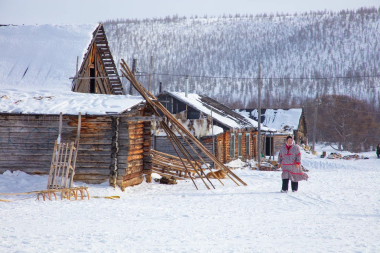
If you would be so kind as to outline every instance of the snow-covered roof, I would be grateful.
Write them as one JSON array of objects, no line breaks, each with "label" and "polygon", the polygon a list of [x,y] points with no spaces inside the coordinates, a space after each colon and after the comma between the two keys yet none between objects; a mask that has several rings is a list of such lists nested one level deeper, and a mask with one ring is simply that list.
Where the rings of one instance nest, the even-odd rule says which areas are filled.
[{"label": "snow-covered roof", "polygon": [[24,92],[16,90],[0,90],[0,113],[13,113],[36,114],[59,114],[59,113],[76,115],[80,112],[83,114],[104,115],[108,113],[120,113],[138,104],[144,100],[141,96],[117,95],[93,94],[79,93],[68,91],[59,92],[41,91],[31,92],[33,91]]},{"label": "snow-covered roof", "polygon": [[[258,122],[246,116],[240,114],[212,99],[206,96],[201,95],[193,93],[189,93],[187,97],[184,92],[168,92],[166,91],[162,94],[169,94],[179,100],[206,115],[211,115],[211,109],[212,113],[213,119],[226,126],[231,128],[258,127]],[[269,131],[269,129],[265,127],[261,127],[263,131]]]},{"label": "snow-covered roof", "polygon": [[[261,109],[261,123],[268,127],[281,131],[289,131],[298,130],[301,117],[302,117],[302,108],[294,108],[290,109]],[[257,109],[237,109],[235,111],[252,119],[258,120],[258,113]]]},{"label": "snow-covered roof", "polygon": [[75,76],[77,56],[79,56],[79,66],[88,47],[91,41],[93,32],[99,24],[73,25],[56,25],[49,24],[45,25],[25,26],[0,26],[0,89],[18,89],[34,91],[39,90],[70,91],[72,82],[69,78]]},{"label": "snow-covered roof", "polygon": [[143,101],[142,96],[106,95],[71,92],[72,80],[68,78],[75,76],[77,56],[79,57],[79,66],[93,37],[93,33],[99,24],[73,25],[53,25],[22,26],[0,26],[0,113],[57,114],[61,112],[65,114],[75,114],[82,113],[102,115],[108,112],[119,113]]}]

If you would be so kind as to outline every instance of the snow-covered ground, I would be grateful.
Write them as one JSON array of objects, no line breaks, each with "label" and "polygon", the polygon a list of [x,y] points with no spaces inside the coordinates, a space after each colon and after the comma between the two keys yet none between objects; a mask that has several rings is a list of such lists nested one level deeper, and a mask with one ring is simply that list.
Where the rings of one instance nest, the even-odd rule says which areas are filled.
[{"label": "snow-covered ground", "polygon": [[[0,196],[1,199],[16,200],[12,202],[0,202],[0,252],[380,252],[380,159],[376,158],[374,152],[362,154],[371,158],[366,160],[332,160],[303,153],[303,165],[308,169],[309,181],[300,183],[298,192],[280,193],[281,183],[281,172],[269,172],[235,168],[234,172],[246,182],[249,186],[237,186],[230,180],[224,180],[225,186],[214,180],[216,190],[206,190],[200,180],[196,180],[200,190],[196,190],[191,181],[179,181],[177,185],[143,184],[128,188],[124,192],[109,187],[107,183],[89,186],[91,196],[110,196],[119,195],[120,199],[111,200],[102,198],[80,201],[35,201],[35,198]],[[0,192],[22,192],[46,188],[47,176],[27,175],[21,172],[6,172],[0,176]],[[85,184],[77,182],[76,186]]]}]

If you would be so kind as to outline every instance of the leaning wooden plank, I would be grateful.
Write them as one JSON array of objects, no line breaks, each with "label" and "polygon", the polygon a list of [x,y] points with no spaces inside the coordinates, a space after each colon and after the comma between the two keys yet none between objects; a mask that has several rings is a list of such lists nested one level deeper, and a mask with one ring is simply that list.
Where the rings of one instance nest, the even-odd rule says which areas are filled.
[{"label": "leaning wooden plank", "polygon": [[79,144],[81,128],[81,112],[79,112],[78,117],[78,125],[77,134],[75,142],[75,151],[73,159],[73,168],[71,173],[70,183],[70,187],[72,187],[73,179],[74,179],[75,171],[76,164],[77,154],[79,150]]},{"label": "leaning wooden plank", "polygon": [[67,188],[68,177],[70,172],[73,173],[73,167],[71,166],[71,162],[73,154],[74,146],[74,142],[71,142],[70,148],[69,157],[66,163],[66,168],[65,175],[62,176],[63,179],[64,177],[64,182],[63,184],[64,188]]},{"label": "leaning wooden plank", "polygon": [[52,182],[53,173],[55,165],[55,158],[57,150],[57,141],[56,139],[54,146],[53,154],[50,168],[48,181],[47,188],[48,189],[49,189]]}]

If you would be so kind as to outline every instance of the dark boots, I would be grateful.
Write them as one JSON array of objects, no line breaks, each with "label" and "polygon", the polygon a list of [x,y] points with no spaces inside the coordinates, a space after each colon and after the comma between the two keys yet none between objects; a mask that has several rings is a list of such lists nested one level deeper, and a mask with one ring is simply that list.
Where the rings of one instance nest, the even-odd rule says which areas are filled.
[{"label": "dark boots", "polygon": [[[282,192],[286,192],[288,191],[289,179],[283,179],[282,190]],[[297,191],[298,189],[298,182],[295,182],[291,181],[291,187],[293,192]]]}]

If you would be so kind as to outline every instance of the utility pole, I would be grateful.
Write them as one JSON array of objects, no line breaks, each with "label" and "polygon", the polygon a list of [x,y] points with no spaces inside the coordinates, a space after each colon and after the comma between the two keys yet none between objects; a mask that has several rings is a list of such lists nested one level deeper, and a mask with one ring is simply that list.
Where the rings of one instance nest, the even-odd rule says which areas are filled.
[{"label": "utility pole", "polygon": [[316,134],[316,130],[317,126],[316,128],[317,119],[318,107],[319,101],[318,90],[317,92],[315,104],[314,121],[313,138],[313,144],[312,151],[314,154],[315,150],[315,144]]},{"label": "utility pole", "polygon": [[162,88],[162,82],[159,82],[159,94],[161,94],[162,90],[163,86]]},{"label": "utility pole", "polygon": [[189,76],[187,76],[185,77],[186,81],[185,93],[185,97],[188,97],[188,92],[189,80]]},{"label": "utility pole", "polygon": [[153,56],[151,56],[150,61],[150,69],[149,80],[149,84],[148,91],[151,92],[151,81],[153,66]]},{"label": "utility pole", "polygon": [[[132,68],[132,72],[134,76],[135,76],[137,68],[137,59],[133,59]],[[133,95],[133,86],[131,82],[130,85],[129,95]]]},{"label": "utility pole", "polygon": [[258,143],[258,167],[260,170],[261,160],[261,63],[259,63],[259,67],[258,82]]},{"label": "utility pole", "polygon": [[77,92],[79,83],[79,79],[78,79],[79,77],[78,72],[78,68],[79,56],[77,56],[76,69],[76,75],[75,86],[75,90],[73,91]]},{"label": "utility pole", "polygon": [[212,133],[212,145],[213,143],[212,148],[213,153],[214,157],[216,155],[215,152],[215,138],[213,128],[213,119],[212,112],[213,112],[211,108],[211,119],[212,123],[211,121]]}]

